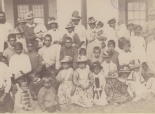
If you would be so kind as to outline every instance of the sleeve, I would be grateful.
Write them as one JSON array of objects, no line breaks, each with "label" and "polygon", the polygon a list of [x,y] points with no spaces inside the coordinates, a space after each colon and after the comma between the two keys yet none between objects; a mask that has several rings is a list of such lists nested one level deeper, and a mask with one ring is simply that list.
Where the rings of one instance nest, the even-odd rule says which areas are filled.
[{"label": "sleeve", "polygon": [[39,105],[42,110],[45,110],[44,101],[44,95],[42,89],[41,89],[38,94],[38,101]]},{"label": "sleeve", "polygon": [[7,50],[4,50],[3,55],[4,56],[7,58],[8,61],[8,55],[6,51]]},{"label": "sleeve", "polygon": [[146,84],[147,89],[151,89],[152,83],[151,78],[149,78]]},{"label": "sleeve", "polygon": [[94,81],[93,75],[91,71],[90,71],[88,76],[90,81],[90,85],[93,85]]},{"label": "sleeve", "polygon": [[6,67],[5,75],[6,73],[5,78],[6,76],[6,82],[5,93],[9,93],[9,92],[11,88],[12,83],[11,82],[11,73],[8,67]]},{"label": "sleeve", "polygon": [[18,92],[15,94],[15,106],[22,109],[23,107],[24,109],[24,105],[22,104],[21,103],[21,97],[20,92],[16,91]]},{"label": "sleeve", "polygon": [[11,56],[9,63],[9,69],[11,73],[12,76],[13,73],[13,61]]},{"label": "sleeve", "polygon": [[80,86],[80,83],[78,82],[79,78],[79,75],[77,71],[75,71],[73,75],[73,84],[76,86]]},{"label": "sleeve", "polygon": [[65,33],[62,38],[62,45],[66,44],[65,43],[65,39],[67,36]]},{"label": "sleeve", "polygon": [[32,68],[30,60],[28,56],[26,54],[24,61],[25,59],[25,67],[23,69],[23,73],[26,74],[30,72],[31,72]]},{"label": "sleeve", "polygon": [[60,54],[61,46],[59,44],[55,51],[56,59],[56,65],[55,69],[59,69],[60,67],[60,62],[59,57],[60,59]]},{"label": "sleeve", "polygon": [[25,28],[24,31],[24,33],[26,40],[33,40],[37,38],[34,36],[36,34],[32,35],[29,35],[28,30],[27,32],[27,28]]},{"label": "sleeve", "polygon": [[33,72],[38,73],[42,70],[42,65],[43,67],[42,63],[42,59],[40,55],[38,53],[38,66],[35,70],[35,71]]},{"label": "sleeve", "polygon": [[64,52],[63,48],[61,48],[60,53],[60,62],[64,57]]},{"label": "sleeve", "polygon": [[60,82],[63,80],[61,76],[61,70],[56,77],[56,79],[59,83]]},{"label": "sleeve", "polygon": [[72,74],[71,72],[69,79],[68,77],[68,81],[72,81],[73,79],[74,70],[73,72],[72,70]]}]

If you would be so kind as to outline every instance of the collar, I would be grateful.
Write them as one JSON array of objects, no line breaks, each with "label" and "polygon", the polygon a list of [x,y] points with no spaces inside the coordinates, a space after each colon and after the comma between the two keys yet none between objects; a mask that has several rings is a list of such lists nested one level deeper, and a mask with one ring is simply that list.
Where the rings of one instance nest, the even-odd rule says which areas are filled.
[{"label": "collar", "polygon": [[35,26],[34,22],[31,26],[28,22],[26,25],[31,28],[34,27],[35,27]]}]

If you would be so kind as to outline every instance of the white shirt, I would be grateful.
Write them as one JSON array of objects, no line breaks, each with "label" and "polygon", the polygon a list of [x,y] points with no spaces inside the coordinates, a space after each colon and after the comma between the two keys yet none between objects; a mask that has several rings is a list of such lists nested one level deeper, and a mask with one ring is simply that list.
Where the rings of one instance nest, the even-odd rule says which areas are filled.
[{"label": "white shirt", "polygon": [[4,42],[8,42],[7,41],[8,38],[7,38],[10,33],[12,32],[13,28],[11,24],[7,22],[4,24],[0,24],[0,52],[3,52],[4,50]]},{"label": "white shirt", "polygon": [[125,65],[129,64],[130,61],[133,60],[133,56],[132,52],[127,52],[121,51],[119,54],[118,58],[120,66],[121,65]]},{"label": "white shirt", "polygon": [[148,89],[152,92],[155,93],[155,77],[150,77],[152,78],[149,78],[146,85],[147,89]]},{"label": "white shirt", "polygon": [[62,39],[60,33],[60,32],[57,28],[55,31],[51,29],[52,30],[50,30],[46,33],[49,34],[52,36],[52,43],[53,45],[54,41],[61,41]]},{"label": "white shirt", "polygon": [[57,44],[54,44],[49,47],[47,47],[43,46],[38,52],[39,54],[42,58],[44,63],[50,65],[48,66],[53,66],[51,65],[56,64],[56,69],[59,69],[60,65],[59,56],[60,58],[60,52],[61,46]]},{"label": "white shirt", "polygon": [[122,37],[125,37],[126,39],[127,35],[126,32],[127,34],[127,29],[125,24],[122,24],[118,26],[117,31],[117,35],[118,39]]},{"label": "white shirt", "polygon": [[19,78],[19,77],[23,75],[19,72],[21,71],[25,74],[29,73],[29,71],[30,73],[32,69],[30,59],[28,55],[22,53],[19,55],[16,54],[12,56],[9,63],[9,67],[11,71],[11,73],[15,75],[15,79]]},{"label": "white shirt", "polygon": [[9,93],[11,86],[11,74],[8,66],[5,64],[1,62],[0,63],[0,89],[4,89],[5,91],[5,93]]},{"label": "white shirt", "polygon": [[117,67],[116,64],[115,64],[111,61],[112,62],[108,63],[105,61],[100,65],[103,67],[104,75],[107,76],[108,76],[109,71],[117,71]]}]

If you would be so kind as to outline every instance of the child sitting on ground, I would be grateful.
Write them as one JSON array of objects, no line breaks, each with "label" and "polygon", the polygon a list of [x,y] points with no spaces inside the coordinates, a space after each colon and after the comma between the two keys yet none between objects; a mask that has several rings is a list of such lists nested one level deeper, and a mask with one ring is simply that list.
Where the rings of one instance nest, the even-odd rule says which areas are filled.
[{"label": "child sitting on ground", "polygon": [[38,102],[40,107],[43,112],[48,111],[46,112],[52,113],[56,111],[60,111],[61,109],[58,103],[57,98],[56,92],[53,86],[52,85],[52,77],[51,79],[50,75],[47,75],[42,78],[43,82],[43,86],[40,90],[38,94]]},{"label": "child sitting on ground", "polygon": [[29,87],[33,100],[36,101],[37,99],[37,98],[39,91],[43,86],[42,80],[38,77],[39,76],[34,74],[32,75],[31,76],[31,81]]},{"label": "child sitting on ground", "polygon": [[71,69],[72,59],[70,56],[66,56],[62,59],[64,60],[61,60],[62,68],[63,68],[59,73],[56,78],[56,79],[60,84],[58,91],[58,100],[59,104],[70,104],[71,102],[71,97],[73,94],[75,90],[75,87],[73,86],[72,79],[74,71],[72,67]]},{"label": "child sitting on ground", "polygon": [[126,78],[128,76],[128,72],[127,74],[125,70],[125,73],[124,71],[120,71],[120,73],[124,72],[122,73],[124,74],[120,74],[121,78],[120,76],[121,82],[116,75],[112,75],[106,76],[106,81],[108,78],[107,84],[106,82],[105,90],[107,97],[107,99],[108,103],[114,106],[118,106],[116,105],[124,103],[128,101],[129,101],[130,97],[127,91],[128,86],[124,83],[123,78]]},{"label": "child sitting on ground", "polygon": [[28,87],[27,82],[21,81],[20,83],[19,81],[19,86],[17,91],[15,95],[15,101],[14,108],[14,112],[18,113],[25,112],[29,112],[33,111],[33,109],[32,105],[33,101],[29,90]]},{"label": "child sitting on ground", "polygon": [[95,62],[94,62],[91,68],[91,69],[93,73],[94,81],[93,94],[94,104],[99,105],[106,105],[107,103],[105,91],[105,83],[106,85],[105,77],[102,70],[103,68],[99,62],[97,61]]}]

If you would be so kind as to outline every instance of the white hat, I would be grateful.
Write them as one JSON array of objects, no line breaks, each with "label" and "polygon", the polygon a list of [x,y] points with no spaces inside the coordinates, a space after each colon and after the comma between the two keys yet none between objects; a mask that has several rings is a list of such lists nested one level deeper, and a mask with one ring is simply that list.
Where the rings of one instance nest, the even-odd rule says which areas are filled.
[{"label": "white hat", "polygon": [[132,60],[129,64],[129,67],[132,69],[139,67],[141,67],[140,61],[137,59],[136,60]]},{"label": "white hat", "polygon": [[72,57],[68,56],[66,56],[61,60],[61,64],[62,63],[72,62]]},{"label": "white hat", "polygon": [[24,19],[28,20],[29,19],[33,19],[34,17],[34,15],[32,11],[30,11],[26,13],[24,17]]},{"label": "white hat", "polygon": [[55,18],[53,17],[49,17],[48,21],[48,25],[54,23],[58,24]]},{"label": "white hat", "polygon": [[85,56],[79,56],[77,61],[78,63],[81,62],[87,62],[88,60],[89,59]]}]

